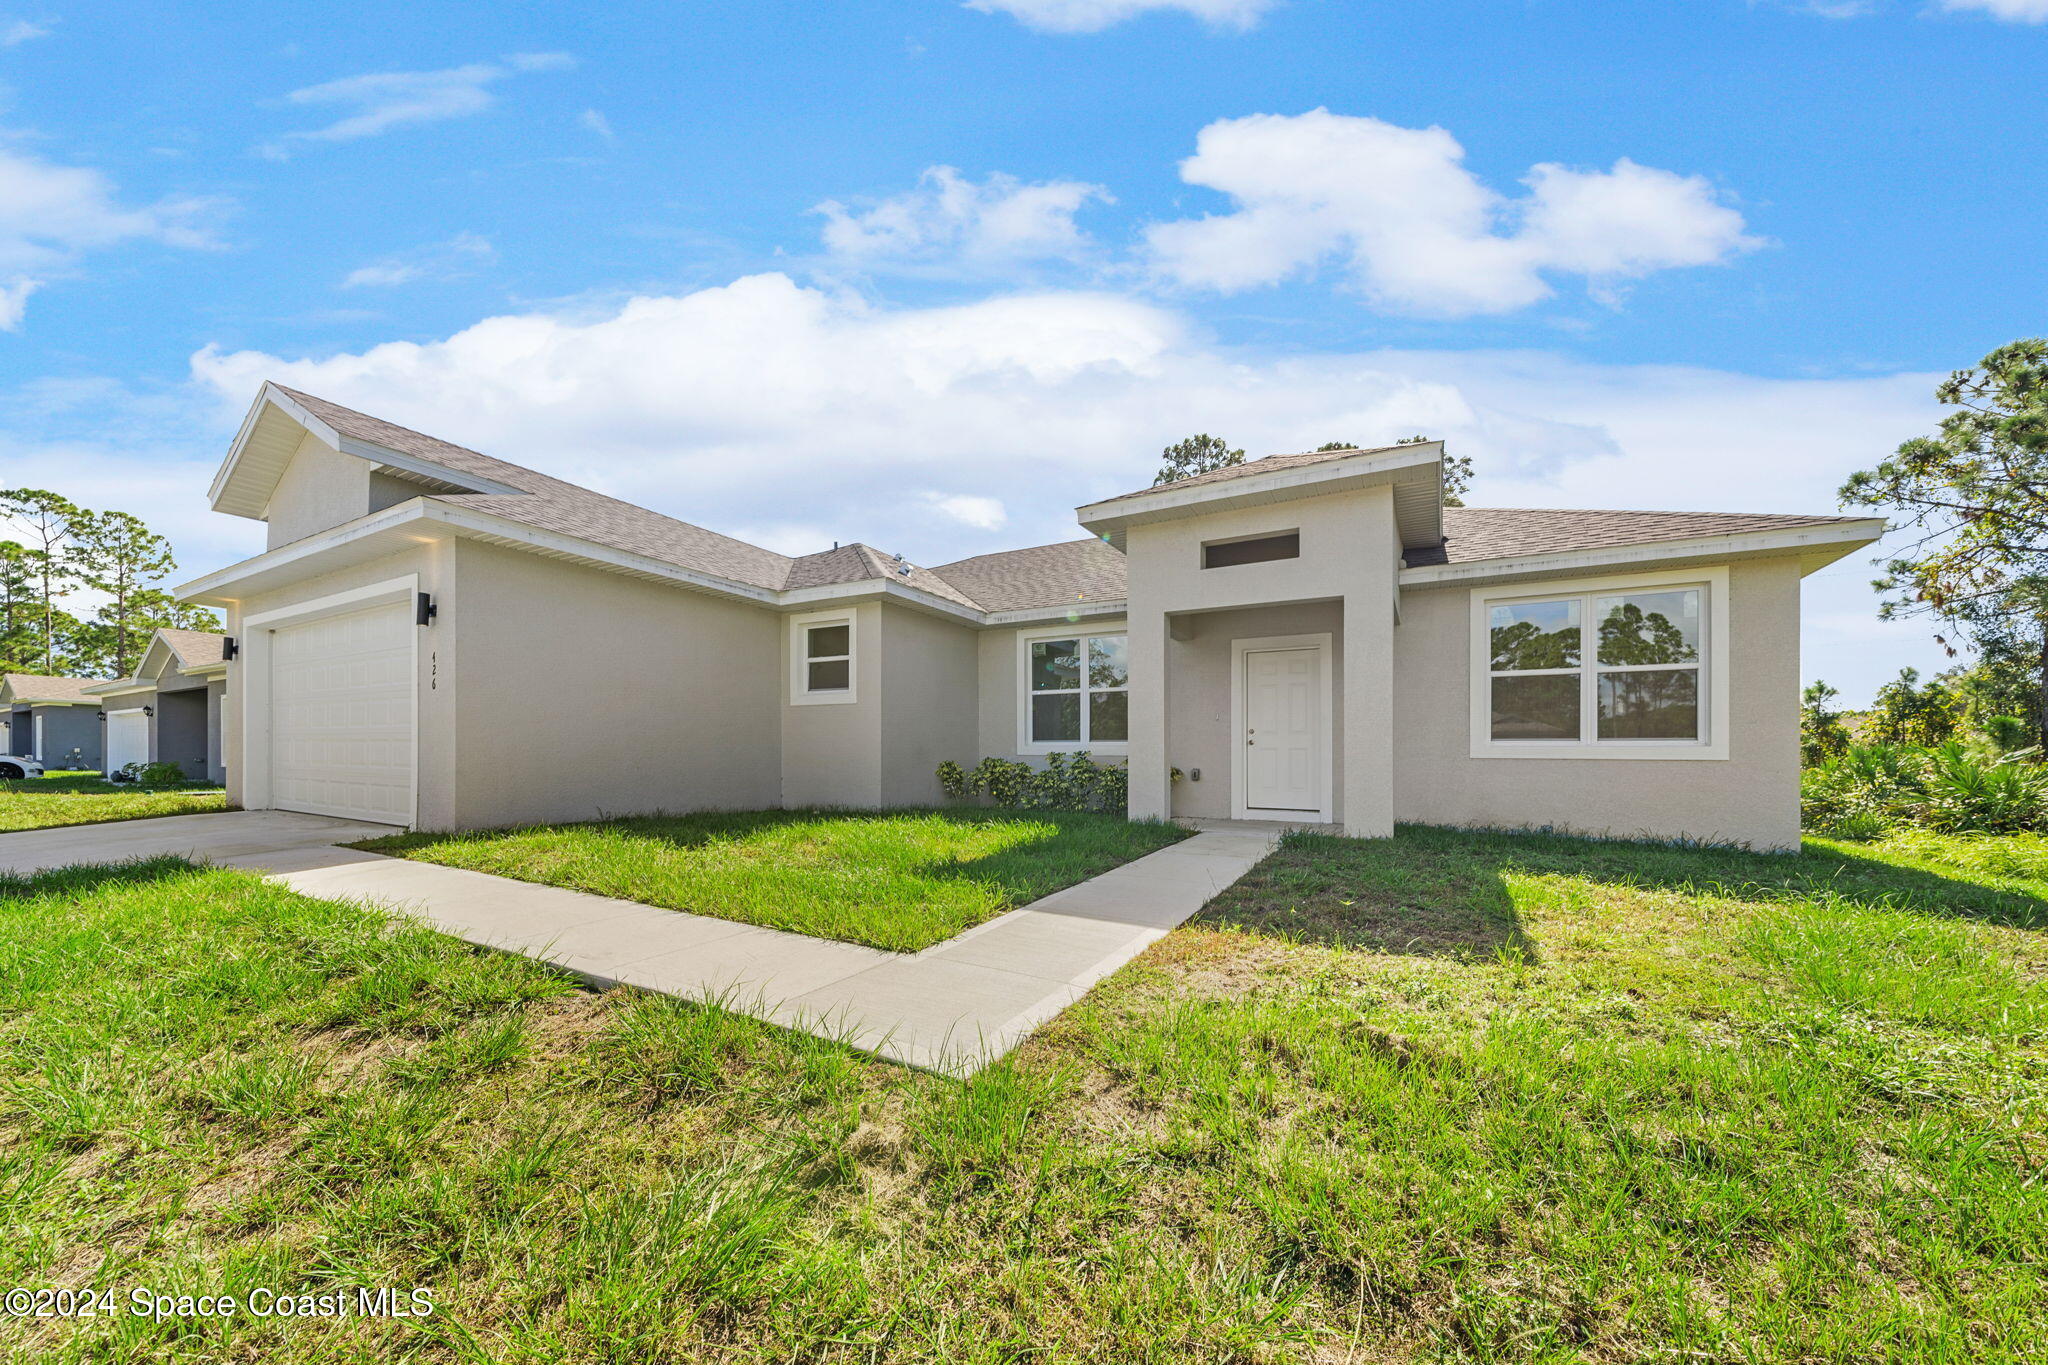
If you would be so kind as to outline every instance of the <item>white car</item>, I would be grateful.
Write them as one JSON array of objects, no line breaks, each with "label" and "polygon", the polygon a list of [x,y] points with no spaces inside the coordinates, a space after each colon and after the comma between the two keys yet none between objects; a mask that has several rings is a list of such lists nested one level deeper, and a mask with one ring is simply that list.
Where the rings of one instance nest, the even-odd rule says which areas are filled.
[{"label": "white car", "polygon": [[31,757],[10,755],[0,755],[0,780],[19,780],[30,777],[42,777],[45,772],[45,764]]}]

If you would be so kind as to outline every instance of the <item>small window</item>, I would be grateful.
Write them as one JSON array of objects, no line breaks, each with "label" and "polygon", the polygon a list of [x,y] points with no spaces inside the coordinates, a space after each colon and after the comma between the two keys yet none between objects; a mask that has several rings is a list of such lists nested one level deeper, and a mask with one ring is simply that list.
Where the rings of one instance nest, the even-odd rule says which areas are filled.
[{"label": "small window", "polygon": [[1300,536],[1298,530],[1258,537],[1206,543],[1202,547],[1204,570],[1300,557]]},{"label": "small window", "polygon": [[1127,637],[1118,634],[1030,640],[1026,648],[1026,745],[1042,748],[1124,745],[1128,739],[1127,686]]},{"label": "small window", "polygon": [[854,622],[850,616],[837,615],[827,618],[801,618],[795,622],[792,646],[792,702],[854,701]]}]

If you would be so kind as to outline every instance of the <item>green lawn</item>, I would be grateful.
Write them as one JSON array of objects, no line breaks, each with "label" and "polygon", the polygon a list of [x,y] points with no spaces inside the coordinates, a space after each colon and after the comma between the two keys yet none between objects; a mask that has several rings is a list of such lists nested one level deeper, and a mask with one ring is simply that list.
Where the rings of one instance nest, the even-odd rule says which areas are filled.
[{"label": "green lawn", "polygon": [[361,843],[356,847],[768,927],[892,950],[915,951],[952,937],[970,926],[1187,837],[1180,828],[1090,813],[958,809],[886,812],[772,811],[662,816],[456,835],[407,834]]},{"label": "green lawn", "polygon": [[1384,844],[1298,836],[1199,923],[1172,934],[999,1065],[960,1085],[722,1013],[621,990],[593,995],[524,962],[225,872],[163,861],[0,888],[0,1283],[215,1293],[389,1285],[435,1289],[442,1311],[425,1321],[229,1319],[0,1325],[0,1350],[51,1361],[1045,1362],[2038,1361],[2048,1338],[2048,855],[2041,840],[1815,845],[1800,859],[1411,830]]},{"label": "green lawn", "polygon": [[225,792],[218,786],[195,783],[173,788],[142,789],[132,784],[112,784],[95,772],[63,771],[13,782],[0,780],[0,832],[159,816],[188,814],[225,809]]}]

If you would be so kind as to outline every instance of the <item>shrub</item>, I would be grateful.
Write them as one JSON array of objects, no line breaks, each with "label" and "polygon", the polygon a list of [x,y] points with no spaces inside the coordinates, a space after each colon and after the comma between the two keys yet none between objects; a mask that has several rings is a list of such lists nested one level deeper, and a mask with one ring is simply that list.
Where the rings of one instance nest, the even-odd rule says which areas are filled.
[{"label": "shrub", "polygon": [[1938,832],[2008,834],[2034,828],[2040,821],[2048,791],[2048,778],[2038,766],[2005,758],[1989,761],[1960,742],[1951,741],[1929,752],[1924,780],[1925,797],[1919,822]]},{"label": "shrub", "polygon": [[123,771],[132,770],[132,778],[140,785],[150,787],[178,785],[188,781],[182,766],[174,762],[154,762],[146,764],[129,764]]},{"label": "shrub", "polygon": [[1984,718],[1982,728],[1988,740],[2004,754],[2027,748],[2033,744],[2035,738],[2032,726],[2024,718],[2008,715],[1995,715]]},{"label": "shrub", "polygon": [[1818,832],[1846,838],[1873,838],[1904,827],[1916,826],[1946,833],[2011,833],[2040,827],[2048,816],[2048,772],[2034,762],[2032,749],[2002,755],[1954,739],[1928,749],[1892,744],[1851,745],[1838,756],[1808,767],[1801,776],[1802,823]]},{"label": "shrub", "polygon": [[968,791],[969,774],[955,762],[948,760],[941,763],[936,770],[936,775],[943,792],[950,800],[957,801],[964,799]]},{"label": "shrub", "polygon": [[968,772],[950,760],[937,768],[938,781],[949,798],[981,797],[998,806],[1123,813],[1127,805],[1128,775],[1124,765],[1096,763],[1085,750],[1074,754],[1051,753],[1041,769],[1024,762],[987,756]]},{"label": "shrub", "polygon": [[1840,713],[1829,705],[1839,695],[1838,690],[1819,680],[1805,688],[1802,697],[1801,722],[1801,746],[1802,762],[1809,767],[1841,754],[1848,748],[1851,738]]}]

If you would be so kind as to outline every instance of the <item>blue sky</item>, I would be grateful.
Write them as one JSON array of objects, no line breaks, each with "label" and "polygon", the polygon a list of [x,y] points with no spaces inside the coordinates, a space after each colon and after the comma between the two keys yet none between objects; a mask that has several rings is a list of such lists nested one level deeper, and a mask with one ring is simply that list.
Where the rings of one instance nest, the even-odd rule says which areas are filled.
[{"label": "blue sky", "polygon": [[[269,376],[786,551],[861,538],[926,562],[1071,536],[1073,504],[1147,482],[1162,443],[1205,429],[1257,453],[1428,431],[1477,458],[1482,504],[1828,511],[1841,476],[1934,423],[1933,379],[2011,338],[2042,332],[2048,273],[2038,234],[2044,165],[2037,75],[2048,62],[2048,0],[1365,5],[1313,0],[1011,0],[713,6],[613,3],[599,16],[497,4],[0,4],[0,476],[139,511],[172,532],[194,573],[257,549],[261,528],[206,512],[204,485],[257,381]],[[1860,557],[1809,581],[1803,667],[1860,699],[1899,665],[1942,666],[1924,626],[1879,626]]]}]

